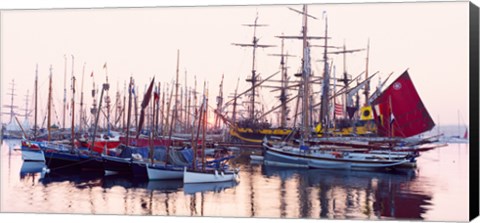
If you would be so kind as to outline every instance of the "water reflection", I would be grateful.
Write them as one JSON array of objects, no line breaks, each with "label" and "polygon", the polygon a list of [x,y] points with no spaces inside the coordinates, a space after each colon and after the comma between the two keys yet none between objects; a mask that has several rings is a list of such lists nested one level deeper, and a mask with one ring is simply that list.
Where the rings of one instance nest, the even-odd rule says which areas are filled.
[{"label": "water reflection", "polygon": [[[441,219],[450,215],[441,207],[450,206],[451,197],[462,197],[462,185],[467,183],[468,177],[465,173],[469,154],[462,147],[460,151],[455,151],[456,147],[449,147],[444,150],[433,151],[420,157],[418,170],[386,173],[376,172],[296,169],[250,164],[247,151],[238,159],[233,161],[241,167],[240,182],[231,182],[208,184],[185,184],[181,181],[156,181],[140,180],[124,176],[78,172],[58,171],[42,175],[43,164],[38,162],[23,162],[20,154],[4,144],[2,153],[2,174],[2,205],[2,211],[23,212],[101,214],[198,216],[300,218],[361,219]],[[445,176],[455,176],[459,179],[450,185],[445,180]],[[456,206],[467,209],[466,204],[456,202]],[[454,215],[452,219],[462,220],[461,215]]]},{"label": "water reflection", "polygon": [[56,184],[67,183],[72,186],[79,189],[83,189],[89,187],[102,186],[102,180],[103,174],[99,173],[87,173],[83,172],[65,171],[61,171],[55,171],[44,175],[40,180],[43,185],[47,186],[50,184]]},{"label": "water reflection", "polygon": [[45,164],[42,162],[23,162],[20,171],[20,179],[28,178],[29,177],[39,175],[36,173],[41,173],[43,168],[45,167]]},{"label": "water reflection", "polygon": [[365,172],[357,171],[296,169],[270,166],[262,166],[262,173],[269,178],[280,178],[279,182],[280,194],[279,199],[281,214],[284,218],[286,210],[289,201],[285,200],[287,185],[288,182],[295,182],[299,206],[299,217],[306,218],[357,218],[378,219],[385,218],[414,219],[423,219],[422,215],[426,212],[424,206],[429,204],[433,197],[427,191],[422,194],[413,193],[403,190],[405,186],[415,182],[416,176],[416,171],[412,170],[407,171],[386,173],[382,172]]},{"label": "water reflection", "polygon": [[184,186],[184,190],[185,194],[193,194],[197,193],[210,192],[219,193],[229,188],[232,188],[239,184],[237,183],[239,182],[231,181],[227,182],[204,183],[186,184]]}]

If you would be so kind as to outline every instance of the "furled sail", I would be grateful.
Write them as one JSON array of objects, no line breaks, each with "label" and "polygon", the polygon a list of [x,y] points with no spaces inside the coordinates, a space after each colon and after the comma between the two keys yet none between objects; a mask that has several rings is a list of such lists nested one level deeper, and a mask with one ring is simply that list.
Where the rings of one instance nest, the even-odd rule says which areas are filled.
[{"label": "furled sail", "polygon": [[426,109],[411,80],[407,70],[402,75],[395,80],[382,94],[372,102],[374,109],[374,115],[378,133],[379,136],[398,137],[410,137],[431,130],[435,125],[430,115]]}]

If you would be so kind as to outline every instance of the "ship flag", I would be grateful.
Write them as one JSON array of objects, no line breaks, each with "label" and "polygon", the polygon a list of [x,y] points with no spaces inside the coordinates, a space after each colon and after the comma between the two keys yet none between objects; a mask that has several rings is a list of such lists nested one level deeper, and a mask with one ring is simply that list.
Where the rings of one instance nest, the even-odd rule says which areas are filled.
[{"label": "ship flag", "polygon": [[343,116],[343,105],[338,103],[335,103],[335,107],[334,112],[335,112],[335,116]]}]

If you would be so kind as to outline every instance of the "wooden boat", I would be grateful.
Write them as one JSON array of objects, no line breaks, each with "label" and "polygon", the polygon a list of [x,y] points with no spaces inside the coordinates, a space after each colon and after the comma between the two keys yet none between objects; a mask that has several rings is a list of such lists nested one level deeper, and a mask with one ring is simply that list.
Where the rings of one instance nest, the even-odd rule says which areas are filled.
[{"label": "wooden boat", "polygon": [[[149,147],[143,147],[127,146],[122,144],[113,150],[108,154],[102,154],[103,163],[106,174],[125,174],[133,176],[137,176],[141,178],[140,175],[145,175],[146,167],[145,165],[148,161],[149,151]],[[165,156],[165,147],[162,146],[158,147],[158,146],[154,148],[154,157],[161,157]],[[136,169],[134,170],[134,166],[136,166],[135,168],[142,168],[145,170]]]},{"label": "wooden boat", "polygon": [[147,164],[147,169],[148,179],[151,180],[167,180],[182,179],[184,176],[183,168],[185,167],[171,165],[161,164]]},{"label": "wooden boat", "polygon": [[[191,148],[169,149],[167,147],[165,155],[153,159],[153,162],[149,161],[145,161],[144,164],[146,167],[147,175],[149,180],[163,180],[182,179],[183,177],[184,167],[191,167],[193,163],[193,151]],[[159,162],[158,160],[163,160]]]},{"label": "wooden boat", "polygon": [[67,169],[76,170],[84,170],[102,172],[104,171],[103,165],[102,158],[99,154],[90,153],[85,149],[73,149],[67,145],[48,143],[42,148],[45,160],[46,166],[51,170]]},{"label": "wooden boat", "polygon": [[265,143],[266,153],[265,164],[269,165],[288,166],[311,168],[340,169],[377,169],[392,168],[404,166],[408,163],[415,163],[415,156],[410,153],[401,153],[391,152],[390,154],[372,153],[345,152],[339,151],[329,151],[313,148],[309,148],[306,146],[301,147],[283,146],[275,146]]},{"label": "wooden boat", "polygon": [[237,180],[238,174],[236,171],[229,171],[213,169],[214,170],[198,171],[187,171],[187,168],[184,169],[184,173],[183,182],[186,183],[209,183],[220,182],[233,181]]}]

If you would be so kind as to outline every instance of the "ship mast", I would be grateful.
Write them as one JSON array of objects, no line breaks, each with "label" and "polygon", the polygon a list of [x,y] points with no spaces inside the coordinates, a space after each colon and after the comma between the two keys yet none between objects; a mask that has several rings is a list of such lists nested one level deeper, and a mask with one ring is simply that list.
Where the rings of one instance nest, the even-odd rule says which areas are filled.
[{"label": "ship mast", "polygon": [[83,114],[83,86],[84,80],[85,68],[86,64],[84,61],[82,72],[82,77],[81,88],[80,105],[80,113],[79,117],[80,121],[79,127],[79,131],[82,132],[83,128],[82,127],[83,119],[84,121]]},{"label": "ship mast", "polygon": [[[342,113],[347,115],[348,117],[348,109],[344,109],[350,106],[351,100],[348,95],[349,89],[349,83],[351,83],[352,79],[349,79],[347,69],[347,63],[346,54],[349,53],[354,53],[359,52],[365,50],[363,49],[349,49],[347,50],[345,42],[344,41],[343,48],[343,49],[339,51],[333,51],[326,53],[329,54],[333,54],[337,55],[339,54],[343,54],[343,78],[337,80],[344,83],[344,87],[341,89],[346,93],[342,96],[345,98],[345,103],[342,109]],[[367,74],[367,79],[365,80],[368,80],[368,76]],[[338,47],[333,47],[336,48]]]},{"label": "ship mast", "polygon": [[51,64],[50,67],[49,84],[49,88],[48,105],[48,111],[47,124],[48,134],[47,141],[50,141],[51,139],[51,114],[52,96],[52,71],[53,69]]},{"label": "ship mast", "polygon": [[37,140],[37,108],[38,90],[38,64],[36,65],[35,78],[35,101],[34,120],[34,140]]},{"label": "ship mast", "polygon": [[293,39],[298,39],[302,40],[303,44],[302,61],[302,71],[301,75],[302,79],[302,83],[300,86],[301,90],[302,106],[302,137],[304,140],[309,138],[312,124],[311,123],[311,114],[309,114],[310,103],[309,99],[310,91],[310,79],[311,75],[310,58],[310,47],[309,40],[329,39],[327,36],[323,37],[315,36],[308,36],[307,32],[308,22],[308,18],[317,19],[317,18],[313,16],[308,14],[307,5],[304,5],[302,11],[291,8],[288,9],[303,15],[302,30],[302,36],[277,36],[278,38]]},{"label": "ship mast", "polygon": [[72,92],[71,107],[72,118],[71,125],[71,151],[73,151],[75,144],[75,126],[74,128],[75,120],[75,79],[76,81],[74,74],[74,57],[72,54],[72,74],[71,76],[72,80],[72,84],[71,88]]},{"label": "ship mast", "polygon": [[183,111],[184,115],[183,119],[184,123],[184,133],[188,133],[188,128],[189,130],[188,124],[189,116],[189,112],[188,107],[189,109],[189,103],[190,99],[188,94],[187,79],[187,71],[185,68],[185,77],[184,81],[185,93],[184,91],[185,98],[183,104],[184,102],[184,109]]},{"label": "ship mast", "polygon": [[[105,63],[103,67],[105,69],[106,79],[106,83],[104,83],[108,86],[105,88],[106,94],[105,99],[107,110],[107,135],[110,136],[110,104],[109,89],[108,74],[107,63]],[[101,107],[100,108],[101,110]]]},{"label": "ship mast", "polygon": [[[173,128],[175,127],[174,123],[176,120],[178,113],[177,114],[178,102],[177,104],[178,96],[179,76],[179,64],[180,52],[181,51],[177,50],[177,63],[176,72],[175,91],[175,95],[174,102],[175,104],[173,108],[172,106],[172,120],[170,124],[169,135],[169,140],[166,153],[166,164],[168,163],[169,157],[170,146],[173,132]],[[173,96],[170,96],[170,100],[172,97]]]},{"label": "ship mast", "polygon": [[175,89],[174,104],[175,102],[172,112],[172,120],[170,130],[170,134],[171,136],[174,127],[176,127],[175,124],[179,116],[178,115],[178,110],[179,108],[178,101],[179,103],[178,98],[179,78],[179,64],[180,52],[181,51],[177,50],[177,59],[176,74]]},{"label": "ship mast", "polygon": [[185,116],[186,121],[186,125],[185,125],[187,128],[185,132],[185,133],[189,133],[190,130],[191,132],[193,127],[190,127],[190,120],[191,116],[190,112],[191,102],[191,96],[192,92],[191,88],[189,88],[188,93],[187,103],[186,108],[186,118]]},{"label": "ship mast", "polygon": [[207,129],[208,111],[208,88],[206,89],[206,84],[204,81],[204,110],[202,124],[202,167],[202,171],[205,171],[206,165],[205,151],[206,143],[206,133]]},{"label": "ship mast", "polygon": [[217,129],[220,127],[220,114],[222,113],[221,109],[223,105],[223,86],[224,76],[222,73],[222,78],[219,87],[219,94],[217,97],[217,106],[216,111],[218,111],[214,113],[215,115],[215,121],[214,128]]},{"label": "ship mast", "polygon": [[328,18],[329,17],[325,16],[325,29],[324,50],[324,69],[323,82],[322,99],[320,115],[320,121],[322,124],[323,136],[326,136],[328,134],[329,120],[330,119],[329,114],[329,92],[330,84],[329,69],[327,53],[328,45]]},{"label": "ship mast", "polygon": [[232,43],[232,45],[243,47],[252,47],[252,69],[251,74],[252,72],[251,78],[246,80],[247,82],[251,82],[252,86],[252,95],[250,99],[249,121],[250,120],[256,122],[255,111],[256,86],[258,77],[256,72],[256,68],[255,64],[256,60],[256,50],[257,48],[261,48],[274,47],[274,45],[264,45],[258,44],[259,39],[256,37],[256,33],[257,27],[264,27],[268,25],[263,24],[259,24],[257,23],[258,19],[258,14],[255,19],[254,24],[245,24],[242,26],[253,27],[253,37],[252,44],[246,44]]},{"label": "ship mast", "polygon": [[160,129],[159,131],[160,135],[164,136],[165,131],[166,131],[164,123],[165,117],[164,119],[165,113],[165,90],[166,92],[165,88],[167,88],[167,92],[168,91],[168,87],[169,86],[165,87],[166,84],[164,84],[164,86],[162,90],[161,106],[160,111]]},{"label": "ship mast", "polygon": [[[95,122],[97,111],[96,93],[96,89],[94,77],[94,73],[93,70],[91,74],[93,86],[92,87],[92,96],[93,102],[92,106],[90,110],[91,116],[91,122],[90,126],[92,126],[96,125]],[[93,137],[95,137],[94,135]]]},{"label": "ship mast", "polygon": [[279,38],[283,38],[298,39],[302,40],[302,71],[301,75],[303,84],[301,84],[302,92],[302,139],[305,140],[309,138],[310,134],[310,117],[308,107],[309,109],[309,95],[310,89],[309,82],[311,74],[310,65],[310,53],[308,39],[323,39],[323,37],[311,37],[307,35],[308,17],[315,19],[318,19],[308,14],[307,5],[303,5],[303,10],[301,11],[291,8],[288,9],[303,15],[302,28],[302,36],[279,36]]},{"label": "ship mast", "polygon": [[156,136],[158,136],[159,130],[158,125],[159,127],[159,122],[160,104],[161,86],[161,81],[160,83],[159,81],[157,91],[156,89],[158,99],[155,101],[156,105],[155,122],[155,128],[154,126]]},{"label": "ship mast", "polygon": [[67,66],[67,57],[68,56],[64,55],[65,62],[64,63],[64,90],[63,107],[63,117],[62,126],[64,130],[66,128],[65,124],[66,110],[66,105],[67,101],[66,96],[67,95],[66,84]]},{"label": "ship mast", "polygon": [[130,79],[128,90],[128,96],[129,94],[128,103],[128,110],[126,128],[126,144],[127,148],[129,146],[130,126],[131,116],[132,98],[132,91],[134,86],[133,85],[133,79],[131,76]]},{"label": "ship mast", "polygon": [[305,140],[309,138],[310,134],[309,121],[310,123],[309,116],[309,96],[310,88],[309,83],[311,72],[310,67],[309,48],[307,38],[308,16],[307,7],[305,4],[303,7],[303,30],[302,35],[303,48],[302,46],[303,52],[302,74],[303,80],[303,124],[303,131],[302,138]]},{"label": "ship mast", "polygon": [[[368,76],[369,60],[369,55],[370,41],[368,38],[367,47],[366,65],[365,74],[365,80],[368,80]],[[365,104],[367,105],[371,104],[369,102],[369,92],[370,88],[369,81],[368,81],[365,86],[364,94],[365,96]]]},{"label": "ship mast", "polygon": [[24,114],[25,122],[29,123],[28,122],[28,116],[29,118],[28,111],[28,104],[29,98],[28,100],[29,96],[29,92],[27,89],[27,94],[25,96],[25,116]]},{"label": "ship mast", "polygon": [[122,128],[125,129],[126,127],[125,120],[126,122],[125,118],[126,100],[127,89],[126,86],[126,80],[124,83],[123,103],[122,116]]},{"label": "ship mast", "polygon": [[11,104],[9,105],[4,105],[4,107],[9,108],[10,108],[10,112],[6,112],[3,114],[8,114],[10,115],[10,119],[9,123],[11,123],[13,120],[13,118],[16,114],[17,113],[13,110],[18,107],[13,105],[14,97],[15,96],[17,95],[13,92],[15,92],[15,88],[14,79],[12,79],[11,86],[12,86],[10,90],[11,90],[11,93],[7,93],[7,95],[11,96]]},{"label": "ship mast", "polygon": [[[281,104],[281,116],[280,127],[282,128],[286,128],[287,123],[287,109],[288,111],[287,103],[288,97],[287,93],[288,87],[288,82],[287,65],[286,67],[288,57],[293,57],[293,55],[288,55],[290,54],[284,52],[284,38],[282,38],[281,43],[281,53],[279,54],[269,54],[272,56],[280,56],[281,58],[280,62],[282,74],[281,77],[281,88],[280,86],[281,92],[279,97]],[[282,36],[284,35],[282,32]]]},{"label": "ship mast", "polygon": [[233,101],[233,107],[232,116],[232,120],[235,125],[236,122],[236,111],[237,101],[238,97],[237,96],[239,81],[240,80],[238,77],[237,82],[237,84],[234,92]]}]

